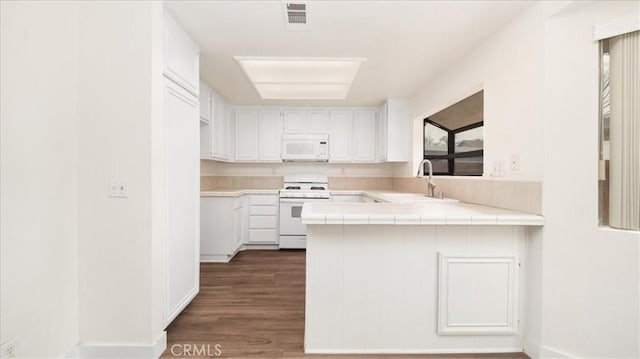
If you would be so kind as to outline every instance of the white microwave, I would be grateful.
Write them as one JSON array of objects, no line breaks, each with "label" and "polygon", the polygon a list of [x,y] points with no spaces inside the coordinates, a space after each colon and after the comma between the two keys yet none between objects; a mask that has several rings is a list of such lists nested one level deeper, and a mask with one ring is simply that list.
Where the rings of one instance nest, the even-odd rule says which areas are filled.
[{"label": "white microwave", "polygon": [[329,148],[328,141],[329,137],[327,134],[309,135],[282,135],[282,161],[329,161]]}]

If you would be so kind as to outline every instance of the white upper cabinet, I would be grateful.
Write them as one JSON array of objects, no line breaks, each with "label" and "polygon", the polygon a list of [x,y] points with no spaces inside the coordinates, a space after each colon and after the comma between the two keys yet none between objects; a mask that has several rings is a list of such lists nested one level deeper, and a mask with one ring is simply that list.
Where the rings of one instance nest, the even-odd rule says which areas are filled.
[{"label": "white upper cabinet", "polygon": [[306,112],[303,110],[283,110],[284,132],[287,133],[306,133]]},{"label": "white upper cabinet", "polygon": [[381,117],[385,117],[382,123],[384,133],[379,134],[382,136],[379,141],[384,142],[381,146],[379,142],[379,149],[385,152],[386,156],[379,156],[383,157],[382,161],[391,162],[408,162],[411,150],[411,122],[409,116],[409,101],[405,99],[388,99],[381,111]]},{"label": "white upper cabinet", "polygon": [[385,103],[380,109],[377,121],[376,120],[377,128],[377,135],[376,158],[377,162],[383,162],[387,161],[387,104]]},{"label": "white upper cabinet", "polygon": [[199,49],[169,14],[165,10],[164,15],[164,66],[163,71],[165,75],[194,95],[198,96],[199,80]]},{"label": "white upper cabinet", "polygon": [[226,161],[230,159],[229,146],[229,120],[227,104],[221,96],[213,92],[212,95],[212,113],[211,126],[213,133],[213,145],[211,149],[211,158]]},{"label": "white upper cabinet", "polygon": [[225,100],[206,84],[202,82],[200,84],[200,159],[213,159],[223,161],[230,161],[229,142],[229,119],[227,106]]},{"label": "white upper cabinet", "polygon": [[199,96],[200,108],[200,120],[205,123],[209,123],[211,117],[212,109],[212,96],[211,89],[204,83],[200,82]]},{"label": "white upper cabinet", "polygon": [[352,154],[352,160],[355,162],[374,162],[376,159],[376,110],[358,110],[353,113]]},{"label": "white upper cabinet", "polygon": [[329,127],[329,142],[330,162],[349,162],[352,160],[351,151],[351,147],[353,124],[353,111],[347,110],[335,110],[330,112]]},{"label": "white upper cabinet", "polygon": [[328,111],[325,109],[285,109],[283,112],[283,120],[284,124],[283,129],[283,133],[294,134],[324,134],[328,133]]},{"label": "white upper cabinet", "polygon": [[242,162],[281,162],[281,139],[283,123],[281,113],[279,109],[235,108],[234,126],[233,130],[235,134],[235,161]]},{"label": "white upper cabinet", "polygon": [[258,142],[259,146],[258,157],[259,161],[282,162],[281,153],[282,117],[280,111],[276,109],[273,110],[260,110],[258,120]]},{"label": "white upper cabinet", "polygon": [[258,111],[255,109],[246,109],[240,108],[235,110],[234,130],[235,132],[235,161],[245,161],[254,162],[258,159],[257,132],[257,119]]},{"label": "white upper cabinet", "polygon": [[328,111],[319,109],[321,110],[311,110],[307,111],[307,115],[306,132],[314,134],[321,133],[328,133]]},{"label": "white upper cabinet", "polygon": [[[329,144],[330,162],[347,163],[407,162],[410,150],[410,124],[408,112],[408,100],[390,100],[379,108],[290,108],[282,109],[278,107],[234,107],[230,109],[215,91],[211,91],[212,97],[210,118],[212,151],[207,158],[224,161],[253,162],[281,162],[281,144],[282,134],[329,134]],[[201,138],[202,143],[207,142]]]}]

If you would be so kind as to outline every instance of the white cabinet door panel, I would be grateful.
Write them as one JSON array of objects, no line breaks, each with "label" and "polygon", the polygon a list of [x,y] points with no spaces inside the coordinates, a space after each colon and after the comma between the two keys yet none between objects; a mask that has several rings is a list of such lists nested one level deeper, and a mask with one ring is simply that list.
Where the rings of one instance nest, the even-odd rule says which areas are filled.
[{"label": "white cabinet door panel", "polygon": [[212,98],[212,104],[213,108],[212,112],[213,134],[214,139],[212,151],[212,158],[222,160],[228,160],[230,156],[229,149],[229,118],[227,105],[223,98],[214,92]]},{"label": "white cabinet door panel", "polygon": [[438,335],[516,335],[518,331],[518,294],[519,262],[517,253],[455,253],[439,252],[438,318]]},{"label": "white cabinet door panel", "polygon": [[281,152],[282,119],[282,118],[279,110],[260,110],[259,114],[258,123],[259,123],[258,140],[259,145],[258,158],[261,161],[278,162],[282,161]]},{"label": "white cabinet door panel", "polygon": [[251,205],[249,214],[252,215],[261,215],[259,216],[269,215],[276,216],[278,211],[277,210],[277,206],[252,206]]},{"label": "white cabinet door panel", "polygon": [[249,234],[249,242],[259,244],[273,244],[277,243],[278,239],[277,231],[274,229],[250,229]]},{"label": "white cabinet door panel", "polygon": [[275,229],[277,225],[277,216],[255,216],[251,215],[249,219],[249,228],[252,229],[260,228],[263,229]]},{"label": "white cabinet door panel", "polygon": [[170,80],[165,79],[164,94],[164,117],[166,133],[166,167],[167,209],[166,217],[167,229],[166,243],[167,289],[166,314],[167,324],[171,322],[198,292],[199,280],[199,202],[199,137],[199,106],[197,98]]},{"label": "white cabinet door panel", "polygon": [[186,34],[167,12],[164,12],[164,74],[186,89],[197,97],[199,88],[199,49]]},{"label": "white cabinet door panel", "polygon": [[200,252],[202,261],[212,257],[217,257],[225,259],[232,255],[234,250],[233,245],[235,241],[233,234],[235,229],[234,224],[234,199],[230,197],[201,197],[201,248]]},{"label": "white cabinet door panel", "polygon": [[200,81],[199,97],[200,107],[200,117],[202,121],[208,123],[211,117],[212,110],[211,103],[212,105],[211,91],[207,85]]},{"label": "white cabinet door panel", "polygon": [[284,122],[284,133],[306,133],[306,112],[303,110],[283,110]]},{"label": "white cabinet door panel", "polygon": [[354,162],[371,162],[375,161],[376,130],[376,112],[372,110],[360,110],[354,112],[353,121],[353,143],[352,154]]},{"label": "white cabinet door panel", "polygon": [[257,110],[253,109],[236,109],[235,120],[235,161],[253,161],[257,160]]},{"label": "white cabinet door panel", "polygon": [[267,195],[251,195],[249,199],[251,205],[277,205],[279,200],[279,196],[277,194],[271,195],[265,194]]},{"label": "white cabinet door panel", "polygon": [[321,133],[323,134],[328,132],[328,120],[327,111],[323,110],[311,110],[307,112],[307,116],[306,133]]},{"label": "white cabinet door panel", "polygon": [[353,112],[348,110],[335,110],[330,113],[329,126],[329,142],[330,162],[348,162],[352,160],[351,153],[352,132],[353,120]]}]

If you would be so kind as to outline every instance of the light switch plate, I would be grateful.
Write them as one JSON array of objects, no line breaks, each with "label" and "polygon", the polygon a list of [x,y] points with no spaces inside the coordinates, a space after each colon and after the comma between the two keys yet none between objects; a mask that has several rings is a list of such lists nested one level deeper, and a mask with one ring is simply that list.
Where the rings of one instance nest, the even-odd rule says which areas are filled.
[{"label": "light switch plate", "polygon": [[114,198],[128,198],[128,190],[127,186],[126,181],[116,178],[112,178],[109,182],[108,196]]},{"label": "light switch plate", "polygon": [[500,160],[498,160],[493,162],[492,167],[491,176],[494,177],[503,177],[504,175],[504,162]]}]

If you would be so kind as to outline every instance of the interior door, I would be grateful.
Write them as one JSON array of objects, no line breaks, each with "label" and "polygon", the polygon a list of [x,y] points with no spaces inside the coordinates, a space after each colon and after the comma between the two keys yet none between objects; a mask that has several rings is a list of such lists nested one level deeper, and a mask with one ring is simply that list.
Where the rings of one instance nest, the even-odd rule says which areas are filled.
[{"label": "interior door", "polygon": [[168,325],[193,298],[197,294],[199,286],[199,110],[198,99],[170,80],[165,79],[164,96],[164,116],[166,135],[166,229],[166,271],[167,281],[166,324]]}]

